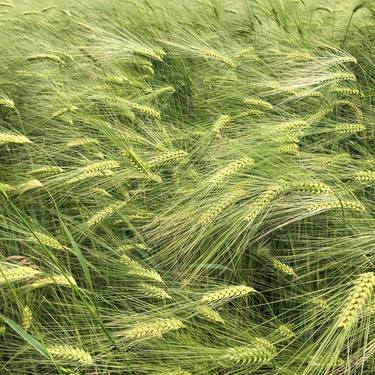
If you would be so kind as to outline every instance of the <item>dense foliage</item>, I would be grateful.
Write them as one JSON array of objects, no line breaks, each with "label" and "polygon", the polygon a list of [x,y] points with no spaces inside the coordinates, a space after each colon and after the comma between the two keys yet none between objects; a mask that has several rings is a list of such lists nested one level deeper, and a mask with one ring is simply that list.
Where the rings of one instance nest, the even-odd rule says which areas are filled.
[{"label": "dense foliage", "polygon": [[17,0],[0,2],[0,242],[0,374],[112,374],[168,375],[188,374],[369,375],[375,373],[375,184],[375,5],[373,1],[335,0]]}]

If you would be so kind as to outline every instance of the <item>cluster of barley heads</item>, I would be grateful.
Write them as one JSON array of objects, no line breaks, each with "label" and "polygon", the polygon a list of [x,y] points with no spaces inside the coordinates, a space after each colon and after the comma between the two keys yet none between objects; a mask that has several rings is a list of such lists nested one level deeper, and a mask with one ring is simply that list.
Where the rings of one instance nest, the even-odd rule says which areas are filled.
[{"label": "cluster of barley heads", "polygon": [[364,0],[113,0],[7,0],[0,2],[0,373],[6,375],[50,374],[101,375],[232,375],[346,375],[375,374],[375,3]]}]

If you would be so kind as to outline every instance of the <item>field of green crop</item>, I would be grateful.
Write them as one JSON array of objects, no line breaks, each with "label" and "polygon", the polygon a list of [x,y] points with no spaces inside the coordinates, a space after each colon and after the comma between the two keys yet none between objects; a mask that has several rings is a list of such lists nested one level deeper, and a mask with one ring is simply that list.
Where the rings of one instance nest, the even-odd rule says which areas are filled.
[{"label": "field of green crop", "polygon": [[375,0],[3,0],[0,5],[0,375],[375,375]]}]

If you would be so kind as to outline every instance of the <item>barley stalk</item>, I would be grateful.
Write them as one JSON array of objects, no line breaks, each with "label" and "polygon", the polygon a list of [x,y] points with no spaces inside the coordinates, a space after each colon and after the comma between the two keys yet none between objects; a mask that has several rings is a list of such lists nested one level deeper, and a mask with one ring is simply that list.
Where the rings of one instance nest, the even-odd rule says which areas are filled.
[{"label": "barley stalk", "polygon": [[30,267],[23,266],[21,267],[16,267],[5,269],[0,269],[0,285],[3,285],[9,283],[13,283],[30,279],[41,274],[41,272]]},{"label": "barley stalk", "polygon": [[93,364],[94,362],[91,354],[81,349],[68,345],[51,345],[46,347],[48,353],[52,356],[54,360],[70,363],[77,363],[84,366],[88,366]]},{"label": "barley stalk", "polygon": [[121,202],[115,202],[104,208],[95,214],[88,220],[87,220],[86,224],[88,227],[92,227],[100,223],[112,215],[117,211],[127,204],[126,200],[125,202],[119,201]]},{"label": "barley stalk", "polygon": [[369,272],[358,275],[359,276],[355,282],[350,294],[340,315],[337,322],[338,327],[341,327],[345,329],[349,329],[355,322],[361,309],[363,308],[367,300],[371,295],[372,292],[375,285],[375,276],[373,272]]},{"label": "barley stalk", "polygon": [[236,286],[231,286],[227,287],[211,292],[204,293],[201,297],[200,300],[201,303],[206,304],[222,303],[231,299],[232,299],[248,295],[250,293],[256,292],[256,290],[250,287],[243,285]]},{"label": "barley stalk", "polygon": [[22,135],[9,133],[1,132],[0,133],[0,144],[28,144],[32,143],[27,137]]},{"label": "barley stalk", "polygon": [[167,318],[163,319],[156,319],[158,320],[144,322],[143,324],[139,324],[127,330],[123,333],[123,337],[129,340],[143,339],[148,338],[161,338],[163,334],[176,330],[180,329],[185,327],[183,323],[179,320],[175,318]]}]

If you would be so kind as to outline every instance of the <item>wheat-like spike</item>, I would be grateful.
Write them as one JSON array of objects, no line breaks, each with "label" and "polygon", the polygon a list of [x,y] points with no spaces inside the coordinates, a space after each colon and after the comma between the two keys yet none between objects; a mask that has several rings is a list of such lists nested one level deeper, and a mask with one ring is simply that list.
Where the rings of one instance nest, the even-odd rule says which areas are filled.
[{"label": "wheat-like spike", "polygon": [[136,48],[135,48],[131,51],[136,55],[137,55],[149,58],[155,60],[162,61],[162,55],[155,52],[153,49],[149,48],[142,47],[138,47]]},{"label": "wheat-like spike", "polygon": [[277,327],[277,329],[281,334],[282,335],[288,338],[292,338],[296,337],[296,335],[291,329],[288,325],[282,324]]},{"label": "wheat-like spike", "polygon": [[353,211],[365,212],[365,208],[364,207],[361,203],[354,201],[347,200],[341,201],[337,200],[339,201],[333,202],[324,202],[312,205],[307,208],[308,213],[309,212],[313,212],[315,213],[337,208],[350,209],[355,210]]},{"label": "wheat-like spike", "polygon": [[51,119],[53,119],[61,116],[65,114],[65,113],[69,113],[74,112],[78,110],[78,107],[74,106],[67,106],[60,110],[55,111],[51,116]]},{"label": "wheat-like spike", "polygon": [[180,151],[175,151],[167,152],[163,153],[148,161],[148,164],[150,168],[173,161],[182,159],[188,156],[188,153],[182,150],[178,150]]},{"label": "wheat-like spike", "polygon": [[335,125],[335,131],[339,134],[344,134],[355,133],[360,132],[366,130],[366,128],[365,126],[361,124],[342,123]]},{"label": "wheat-like spike", "polygon": [[249,223],[253,222],[258,215],[266,209],[268,205],[282,193],[284,189],[284,187],[280,185],[272,186],[262,193],[259,196],[253,204],[251,204],[250,208],[247,214],[244,219],[246,221]]},{"label": "wheat-like spike", "polygon": [[243,158],[241,159],[240,159],[230,163],[221,169],[210,178],[210,181],[214,184],[218,184],[224,181],[225,179],[234,174],[244,167],[252,165],[256,162],[253,159],[249,158]]},{"label": "wheat-like spike", "polygon": [[268,102],[264,100],[257,98],[245,98],[244,100],[243,98],[243,103],[247,105],[252,106],[259,107],[263,109],[269,110],[273,109],[273,106]]},{"label": "wheat-like spike", "polygon": [[38,54],[31,56],[27,57],[27,61],[32,62],[44,61],[48,61],[58,63],[63,63],[63,62],[59,56],[51,54]]},{"label": "wheat-like spike", "polygon": [[358,171],[354,176],[354,180],[359,181],[374,181],[375,179],[375,171]]},{"label": "wheat-like spike", "polygon": [[232,68],[236,68],[236,66],[234,62],[230,59],[212,50],[207,49],[203,49],[205,50],[202,50],[203,55],[208,58],[221,62],[227,65]]},{"label": "wheat-like spike", "polygon": [[329,306],[327,302],[324,298],[320,297],[316,297],[309,300],[310,303],[316,306],[318,306],[323,309],[327,309]]},{"label": "wheat-like spike", "polygon": [[71,276],[59,275],[57,276],[47,276],[43,278],[39,279],[28,285],[29,288],[34,289],[35,289],[51,285],[68,286],[77,286],[75,279]]},{"label": "wheat-like spike", "polygon": [[332,73],[323,79],[322,78],[322,82],[333,81],[356,81],[356,77],[354,74],[346,72],[339,72],[335,73]]},{"label": "wheat-like spike", "polygon": [[[298,143],[300,140],[301,135],[302,137],[302,132],[298,130],[290,134],[280,135],[281,136],[277,135],[274,139],[273,137],[272,141],[279,144],[282,143]],[[267,135],[267,139],[269,136],[270,135]]]},{"label": "wheat-like spike", "polygon": [[22,12],[22,14],[27,16],[28,15],[42,15],[42,12],[34,10],[30,10],[32,11],[26,11]]},{"label": "wheat-like spike", "polygon": [[280,123],[275,126],[275,132],[283,131],[288,130],[294,131],[303,130],[309,127],[310,126],[307,121],[301,120],[290,120],[292,121],[288,121]]},{"label": "wheat-like spike", "polygon": [[160,372],[155,373],[155,375],[191,375],[193,374],[189,372],[181,369],[171,369],[173,370],[168,370]]},{"label": "wheat-like spike", "polygon": [[27,137],[22,135],[9,133],[1,132],[0,133],[0,144],[13,144],[11,143],[18,144],[28,144],[32,143]]},{"label": "wheat-like spike", "polygon": [[136,103],[132,102],[128,102],[131,109],[141,113],[143,113],[153,118],[159,119],[160,120],[161,119],[161,115],[160,112],[150,107],[146,106]]},{"label": "wheat-like spike", "polygon": [[256,292],[256,290],[250,287],[243,285],[239,285],[237,286],[231,286],[227,287],[211,292],[204,293],[200,298],[200,302],[206,304],[216,303],[220,302],[224,302],[231,299],[240,297],[245,296],[250,293]]},{"label": "wheat-like spike", "polygon": [[93,138],[85,137],[87,138],[81,138],[75,139],[65,144],[64,148],[72,148],[90,144],[98,144],[99,142],[97,139]]},{"label": "wheat-like spike", "polygon": [[66,247],[59,243],[59,241],[58,241],[52,237],[41,232],[36,231],[33,234],[32,240],[35,240],[48,247],[59,250],[64,251],[66,250]]},{"label": "wheat-like spike", "polygon": [[241,191],[235,191],[225,196],[212,206],[202,215],[198,221],[202,226],[206,225],[216,217],[227,208],[233,204],[234,204],[236,200],[240,197],[243,192]]},{"label": "wheat-like spike", "polygon": [[154,286],[146,283],[141,283],[140,286],[143,290],[142,291],[146,296],[162,300],[168,299],[172,299],[172,297],[163,289],[159,287]]},{"label": "wheat-like spike", "polygon": [[32,190],[43,187],[43,184],[37,179],[32,179],[28,181],[17,186],[16,191],[17,193],[21,194],[26,192]]},{"label": "wheat-like spike", "polygon": [[364,120],[364,115],[361,109],[354,103],[349,100],[339,100],[334,103],[335,107],[336,106],[342,105],[347,106],[351,109],[355,117],[358,124],[363,124]]},{"label": "wheat-like spike", "polygon": [[229,364],[242,364],[242,365],[254,363],[265,363],[270,361],[275,356],[276,350],[273,344],[268,341],[269,340],[259,338],[261,339],[256,339],[253,346],[241,346],[229,348],[223,350],[218,353],[218,358],[224,365]]},{"label": "wheat-like spike", "polygon": [[112,197],[112,195],[104,189],[103,188],[95,187],[91,189],[90,188],[90,193],[96,196],[98,195],[99,196],[108,197]]},{"label": "wheat-like spike", "polygon": [[104,177],[108,177],[113,175],[115,173],[114,172],[110,170],[106,170],[104,171],[98,171],[82,173],[66,181],[67,184],[71,184],[79,182],[92,178],[101,176]]},{"label": "wheat-like spike", "polygon": [[91,227],[100,223],[110,216],[118,210],[122,208],[128,202],[119,201],[121,202],[115,202],[104,208],[95,214],[88,220],[87,219],[86,226]]},{"label": "wheat-like spike", "polygon": [[0,7],[9,7],[13,8],[14,6],[14,4],[10,3],[6,2],[8,3],[2,2],[0,3]]},{"label": "wheat-like spike", "polygon": [[197,306],[196,309],[195,309],[198,314],[198,316],[208,321],[224,324],[225,323],[224,320],[219,313],[210,307],[208,306]]},{"label": "wheat-like spike", "polygon": [[29,71],[24,71],[20,70],[15,72],[16,76],[21,78],[28,79],[46,79],[50,78],[48,74],[44,73],[35,72]]},{"label": "wheat-like spike", "polygon": [[299,150],[299,146],[295,143],[288,143],[283,145],[282,145],[277,148],[276,151],[282,154],[292,155],[296,155],[297,154]]},{"label": "wheat-like spike", "polygon": [[27,331],[28,330],[29,330],[32,324],[33,316],[33,314],[29,306],[25,305],[27,306],[24,306],[21,312],[22,327]]},{"label": "wheat-like spike", "polygon": [[121,246],[116,250],[120,253],[126,253],[136,249],[139,250],[149,250],[149,248],[145,245],[142,243],[130,243]]},{"label": "wheat-like spike", "polygon": [[375,285],[375,276],[373,272],[367,272],[359,275],[350,294],[342,311],[338,319],[337,325],[342,328],[347,329],[351,327],[355,322],[358,316],[359,311],[362,309],[365,304],[367,299],[371,296],[372,291]]},{"label": "wheat-like spike", "polygon": [[34,169],[29,172],[32,175],[41,176],[45,176],[58,174],[63,172],[65,171],[61,168],[60,167],[51,165],[52,166],[48,166],[37,168]]},{"label": "wheat-like spike", "polygon": [[137,276],[153,280],[159,282],[164,283],[159,273],[156,271],[152,269],[148,269],[144,268],[141,264],[136,261],[132,259],[128,256],[128,255],[124,254],[120,257],[120,261],[123,265],[124,264],[130,268],[129,272],[127,273],[130,275]]},{"label": "wheat-like spike", "polygon": [[250,109],[252,110],[243,111],[241,112],[237,115],[232,118],[233,120],[237,119],[241,119],[246,117],[255,115],[256,116],[260,116],[264,115],[264,112],[260,110],[256,109]]},{"label": "wheat-like spike", "polygon": [[223,115],[221,115],[214,123],[212,127],[213,134],[220,135],[221,131],[230,121],[230,116],[225,114]]},{"label": "wheat-like spike", "polygon": [[0,191],[4,193],[5,193],[12,190],[14,188],[10,185],[5,183],[0,183]]},{"label": "wheat-like spike", "polygon": [[359,96],[363,97],[363,93],[359,90],[355,88],[343,87],[335,87],[332,91],[336,93],[348,95],[352,95]]},{"label": "wheat-like spike", "polygon": [[133,268],[129,270],[128,274],[130,275],[148,279],[162,283],[164,283],[159,273],[156,271],[152,269],[148,269],[144,268],[138,264],[136,267],[134,264],[132,264]]},{"label": "wheat-like spike", "polygon": [[233,56],[233,57],[238,59],[241,58],[248,57],[257,58],[257,55],[254,47],[248,47],[243,49],[242,49],[236,52]]},{"label": "wheat-like spike", "polygon": [[107,161],[103,161],[91,163],[84,167],[79,168],[78,171],[81,174],[89,173],[94,172],[98,172],[105,171],[118,168],[120,167],[120,163],[114,160],[105,160]]},{"label": "wheat-like spike", "polygon": [[46,346],[47,352],[52,356],[54,360],[71,363],[72,362],[80,364],[85,366],[92,365],[94,362],[91,354],[81,349],[68,345],[53,345],[49,346]]},{"label": "wheat-like spike", "polygon": [[321,165],[324,166],[329,166],[339,162],[350,162],[352,159],[350,154],[348,153],[340,153],[336,154],[330,155],[326,159],[321,161]]},{"label": "wheat-like spike", "polygon": [[14,101],[9,98],[1,97],[0,98],[0,107],[2,107],[11,108],[11,109],[15,107],[14,102]]},{"label": "wheat-like spike", "polygon": [[128,149],[128,150],[123,152],[123,156],[127,157],[134,166],[142,173],[152,180],[159,182],[161,182],[161,177],[151,172],[150,171],[149,165],[146,164],[132,149]]},{"label": "wheat-like spike", "polygon": [[273,267],[280,272],[290,276],[294,276],[297,277],[297,275],[291,266],[288,265],[282,262],[277,259],[273,259],[272,262]]},{"label": "wheat-like spike", "polygon": [[325,117],[334,110],[332,105],[327,105],[327,106],[323,108],[323,109],[312,115],[311,115],[307,121],[310,125],[314,123],[319,121]]},{"label": "wheat-like spike", "polygon": [[24,281],[35,277],[36,276],[41,274],[41,272],[30,267],[24,266],[19,266],[21,267],[16,267],[5,269],[0,269],[0,285],[3,285],[9,283],[16,283],[14,282]]},{"label": "wheat-like spike", "polygon": [[287,59],[298,61],[309,61],[314,59],[315,58],[314,55],[306,51],[294,51],[296,52],[291,52],[286,55]]},{"label": "wheat-like spike", "polygon": [[291,184],[291,188],[302,192],[306,192],[320,194],[325,194],[332,193],[332,189],[327,185],[323,183],[319,182],[311,181],[300,181]]},{"label": "wheat-like spike", "polygon": [[185,327],[183,323],[179,319],[173,318],[166,318],[164,319],[159,319],[152,321],[147,321],[141,324],[138,324],[131,328],[127,330],[123,333],[123,337],[129,340],[143,339],[148,338],[161,338],[163,334],[176,330],[180,329]]},{"label": "wheat-like spike", "polygon": [[0,325],[0,335],[3,335],[6,331],[6,327],[2,325]]},{"label": "wheat-like spike", "polygon": [[299,91],[292,90],[288,91],[288,93],[299,99],[311,97],[321,97],[323,96],[319,91],[310,89],[309,90],[305,90]]}]

